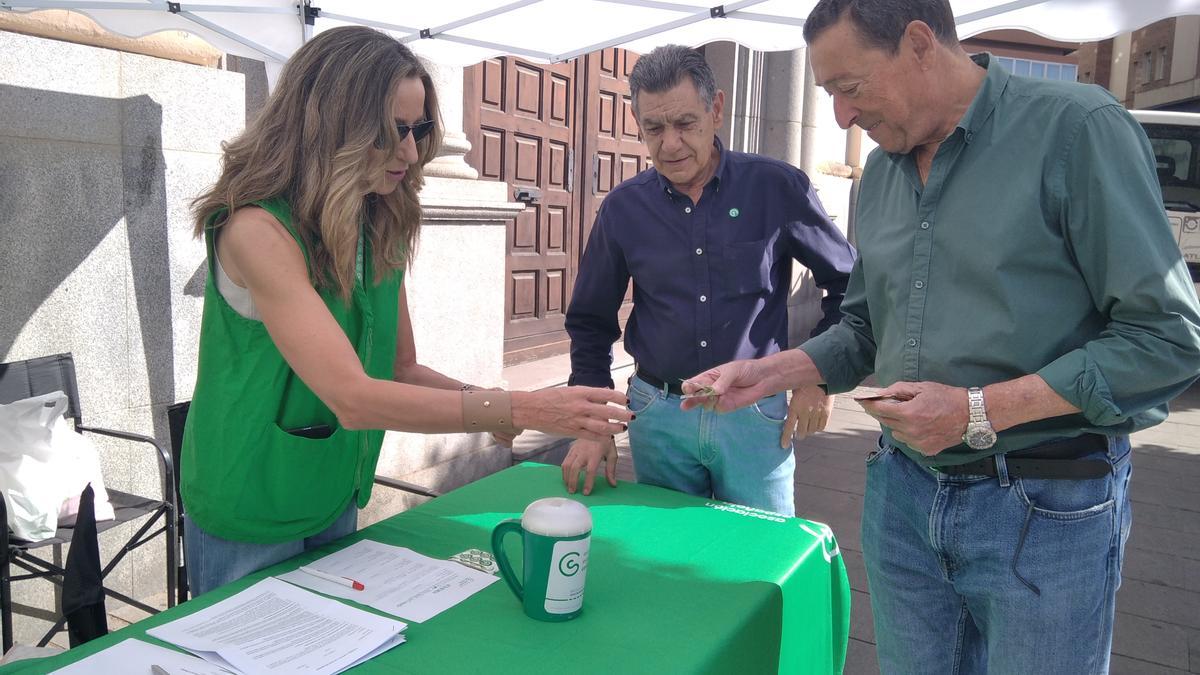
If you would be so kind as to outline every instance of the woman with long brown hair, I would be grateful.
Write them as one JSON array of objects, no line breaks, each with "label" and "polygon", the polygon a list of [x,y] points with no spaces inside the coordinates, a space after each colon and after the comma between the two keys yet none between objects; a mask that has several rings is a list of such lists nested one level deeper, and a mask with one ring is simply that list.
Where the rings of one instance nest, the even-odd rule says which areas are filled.
[{"label": "woman with long brown hair", "polygon": [[191,588],[198,594],[355,530],[357,509],[367,503],[385,429],[427,433],[489,431],[504,443],[525,428],[599,440],[621,430],[630,417],[623,393],[578,387],[511,393],[476,388],[418,364],[402,276],[415,252],[421,216],[422,169],[436,154],[442,135],[433,81],[409,49],[385,34],[360,26],[326,30],[294,54],[262,112],[240,137],[226,144],[223,170],[216,184],[194,202],[196,235],[206,241],[209,271],[201,332],[198,377],[183,441],[181,491],[186,513],[186,551]]}]

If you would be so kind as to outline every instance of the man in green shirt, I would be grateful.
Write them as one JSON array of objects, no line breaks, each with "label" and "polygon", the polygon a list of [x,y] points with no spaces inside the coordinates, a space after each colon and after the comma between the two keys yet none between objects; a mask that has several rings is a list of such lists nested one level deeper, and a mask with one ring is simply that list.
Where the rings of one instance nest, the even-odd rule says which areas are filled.
[{"label": "man in green shirt", "polygon": [[837,326],[790,352],[718,366],[683,385],[686,392],[711,386],[716,395],[684,402],[730,410],[789,387],[823,382],[831,393],[850,391],[872,372],[883,386],[882,397],[862,404],[883,426],[879,448],[869,456],[862,533],[881,666],[884,672],[1106,672],[1124,544],[1129,533],[1130,434],[1165,420],[1168,401],[1194,383],[1200,370],[1200,307],[1164,215],[1151,149],[1140,127],[1108,93],[1099,87],[1010,76],[988,55],[968,56],[959,46],[947,0],[821,0],[804,27],[816,82],[830,94],[841,127],[860,126],[879,145],[864,169],[856,221],[859,252]]}]

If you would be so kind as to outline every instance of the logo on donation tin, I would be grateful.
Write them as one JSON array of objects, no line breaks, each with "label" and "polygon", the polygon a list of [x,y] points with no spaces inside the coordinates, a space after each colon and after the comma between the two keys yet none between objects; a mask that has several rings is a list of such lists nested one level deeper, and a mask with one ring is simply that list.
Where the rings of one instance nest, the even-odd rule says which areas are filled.
[{"label": "logo on donation tin", "polygon": [[573,576],[579,572],[580,568],[579,560],[580,556],[578,552],[569,552],[560,559],[558,565],[559,571],[563,576],[568,577]]}]

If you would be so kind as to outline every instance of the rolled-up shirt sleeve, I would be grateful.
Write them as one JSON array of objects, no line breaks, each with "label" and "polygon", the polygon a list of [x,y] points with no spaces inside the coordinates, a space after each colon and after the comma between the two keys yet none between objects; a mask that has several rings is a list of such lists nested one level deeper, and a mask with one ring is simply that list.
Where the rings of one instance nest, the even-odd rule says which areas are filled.
[{"label": "rolled-up shirt sleeve", "polygon": [[1087,115],[1050,178],[1052,191],[1070,248],[1098,311],[1109,319],[1098,337],[1067,352],[1037,371],[1055,392],[1080,409],[1088,420],[1098,426],[1116,425],[1181,393],[1200,376],[1200,308],[1191,279],[1167,224],[1155,171],[1153,153],[1139,125],[1119,105],[1100,107]]},{"label": "rolled-up shirt sleeve", "polygon": [[874,364],[877,349],[871,326],[861,259],[853,264],[840,310],[842,315],[841,321],[822,333],[804,342],[799,348],[811,358],[821,375],[828,393],[833,394],[850,391],[874,371]]},{"label": "rolled-up shirt sleeve", "polygon": [[621,334],[617,313],[629,283],[630,276],[625,259],[610,230],[613,225],[606,216],[606,209],[602,202],[581,261],[577,278],[565,319],[565,328],[571,340],[570,354],[571,366],[570,385],[578,385],[613,388],[614,384],[611,376],[612,346]]}]

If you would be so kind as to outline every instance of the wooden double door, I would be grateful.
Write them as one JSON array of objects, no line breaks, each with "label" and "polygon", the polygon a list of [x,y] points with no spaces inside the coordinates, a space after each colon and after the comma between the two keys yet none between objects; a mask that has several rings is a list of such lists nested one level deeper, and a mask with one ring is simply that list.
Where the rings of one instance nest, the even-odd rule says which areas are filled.
[{"label": "wooden double door", "polygon": [[[511,199],[526,203],[525,211],[508,224],[506,241],[505,328],[504,349],[506,365],[566,352],[570,343],[563,324],[583,251],[601,201],[613,187],[651,165],[638,133],[629,95],[628,77],[638,55],[619,49],[606,49],[560,64],[542,65],[511,57],[497,57],[467,69],[464,82],[465,130],[472,147],[465,160],[485,179],[507,182]],[[621,313],[622,325],[629,311],[629,293]]]}]

